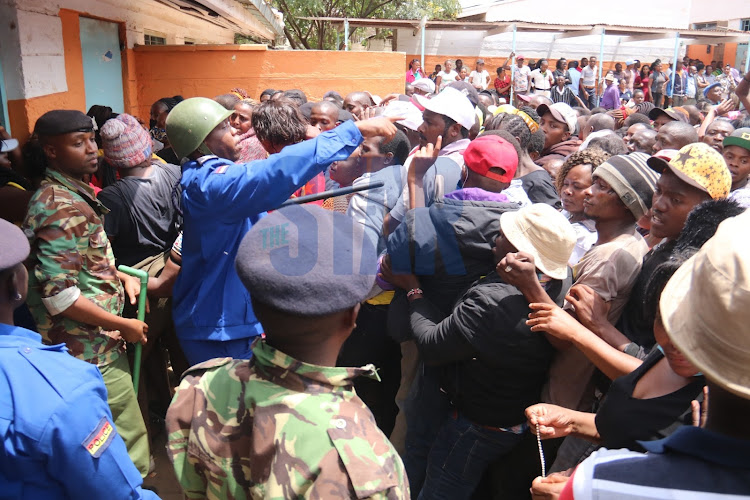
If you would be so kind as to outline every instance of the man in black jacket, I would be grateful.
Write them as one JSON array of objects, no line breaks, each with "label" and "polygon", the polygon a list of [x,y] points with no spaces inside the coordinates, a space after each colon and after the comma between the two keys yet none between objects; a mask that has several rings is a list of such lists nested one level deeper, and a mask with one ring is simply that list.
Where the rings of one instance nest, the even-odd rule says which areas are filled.
[{"label": "man in black jacket", "polygon": [[572,278],[566,263],[576,242],[575,233],[567,220],[549,205],[535,204],[514,212],[502,213],[493,251],[497,268],[473,284],[459,299],[447,317],[421,290],[419,279],[413,275],[394,275],[386,265],[384,276],[395,285],[408,291],[411,328],[425,364],[441,366],[441,385],[451,399],[451,406],[430,452],[426,478],[422,492],[423,498],[470,498],[487,467],[496,459],[510,452],[521,440],[524,430],[524,403],[539,397],[554,350],[545,337],[531,332],[525,321],[529,312],[527,301],[519,290],[505,282],[504,275],[514,270],[502,260],[510,252],[518,260],[535,263],[540,281],[551,296],[561,305]]}]

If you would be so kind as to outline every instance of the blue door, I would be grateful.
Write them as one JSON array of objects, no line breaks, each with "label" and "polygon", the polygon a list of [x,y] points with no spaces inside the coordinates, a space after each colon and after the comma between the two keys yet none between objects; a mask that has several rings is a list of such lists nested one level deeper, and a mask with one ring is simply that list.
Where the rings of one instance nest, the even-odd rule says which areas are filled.
[{"label": "blue door", "polygon": [[118,24],[89,18],[80,17],[80,33],[86,102],[86,111],[93,105],[109,106],[117,113],[123,113],[124,109],[120,45]]},{"label": "blue door", "polygon": [[737,49],[735,63],[734,67],[741,72],[746,72],[750,69],[745,67],[745,65],[748,49],[748,42],[743,44],[738,44]]}]

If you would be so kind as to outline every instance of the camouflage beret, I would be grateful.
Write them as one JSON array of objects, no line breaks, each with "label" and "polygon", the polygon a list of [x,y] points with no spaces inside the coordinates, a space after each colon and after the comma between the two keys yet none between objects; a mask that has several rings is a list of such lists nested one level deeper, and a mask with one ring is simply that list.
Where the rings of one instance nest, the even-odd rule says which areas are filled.
[{"label": "camouflage beret", "polygon": [[316,205],[292,205],[273,212],[259,221],[244,238],[238,250],[235,265],[237,273],[253,299],[282,311],[305,316],[330,314],[348,309],[366,299],[374,283],[377,261],[376,249],[365,238],[363,226],[344,214],[326,210]]}]

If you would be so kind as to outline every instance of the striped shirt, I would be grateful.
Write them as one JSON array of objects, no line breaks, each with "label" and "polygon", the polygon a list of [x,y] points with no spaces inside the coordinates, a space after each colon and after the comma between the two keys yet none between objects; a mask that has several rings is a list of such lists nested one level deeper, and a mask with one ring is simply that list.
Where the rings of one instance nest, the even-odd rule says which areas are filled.
[{"label": "striped shirt", "polygon": [[600,450],[594,453],[577,468],[574,475],[560,496],[560,500],[590,500],[599,499],[616,500],[655,499],[682,499],[686,500],[711,499],[733,500],[750,499],[750,463],[747,459],[750,454],[750,441],[737,439],[696,427],[683,427],[664,440],[640,443],[650,452],[646,454],[622,450]]}]

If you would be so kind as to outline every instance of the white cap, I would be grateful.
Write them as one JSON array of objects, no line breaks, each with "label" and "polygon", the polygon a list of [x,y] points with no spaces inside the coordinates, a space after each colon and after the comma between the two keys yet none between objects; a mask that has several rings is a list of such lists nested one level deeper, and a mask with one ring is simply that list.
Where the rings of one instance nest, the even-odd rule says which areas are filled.
[{"label": "white cap", "polygon": [[383,115],[385,117],[404,117],[404,119],[396,122],[412,130],[416,131],[423,122],[422,112],[414,104],[409,101],[399,101],[395,100],[390,102],[385,108]]},{"label": "white cap", "polygon": [[434,93],[435,89],[435,85],[430,79],[426,78],[422,78],[415,81],[411,85],[416,89],[418,89],[428,93]]},{"label": "white cap", "polygon": [[468,130],[474,126],[476,118],[474,108],[468,98],[461,92],[451,87],[446,87],[441,93],[431,99],[428,99],[422,96],[414,96],[417,100],[425,109],[441,115],[447,116]]}]

